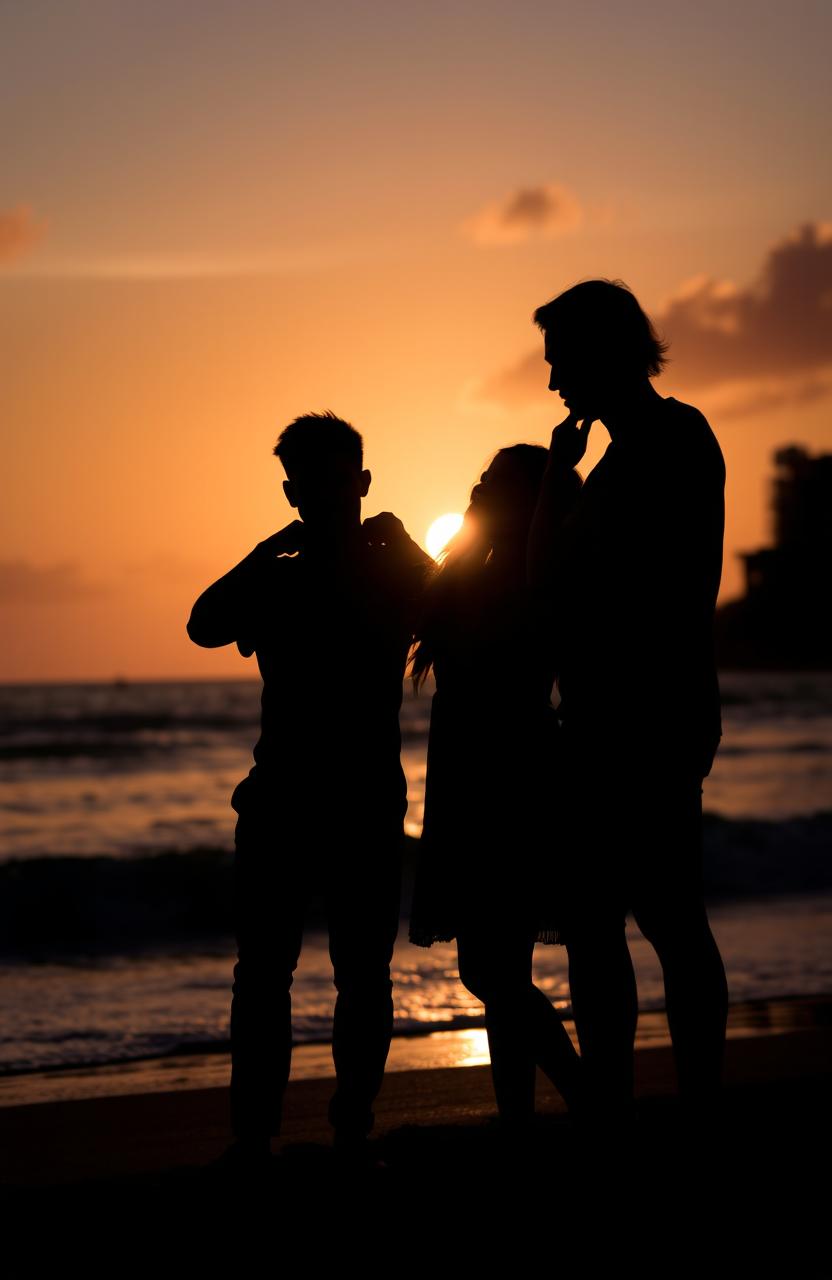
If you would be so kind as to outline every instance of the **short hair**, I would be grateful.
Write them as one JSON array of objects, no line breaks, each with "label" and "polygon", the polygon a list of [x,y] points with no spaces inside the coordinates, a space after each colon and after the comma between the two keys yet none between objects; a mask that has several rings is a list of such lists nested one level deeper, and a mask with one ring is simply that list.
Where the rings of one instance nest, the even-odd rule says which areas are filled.
[{"label": "short hair", "polygon": [[620,280],[595,279],[578,283],[534,311],[533,320],[544,334],[555,328],[562,333],[570,347],[579,345],[594,353],[599,351],[614,353],[617,362],[650,377],[658,376],[666,362],[668,344],[659,337],[652,323],[627,285]]},{"label": "short hair", "polygon": [[339,456],[354,464],[359,472],[363,467],[363,443],[361,435],[352,425],[328,410],[318,413],[309,413],[298,417],[282,430],[273,451],[282,463],[287,475],[306,465],[318,463],[325,456]]}]

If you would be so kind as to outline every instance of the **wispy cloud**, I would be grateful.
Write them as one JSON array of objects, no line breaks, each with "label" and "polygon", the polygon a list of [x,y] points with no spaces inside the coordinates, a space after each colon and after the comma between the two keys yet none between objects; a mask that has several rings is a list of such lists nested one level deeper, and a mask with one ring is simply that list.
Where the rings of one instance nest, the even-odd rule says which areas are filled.
[{"label": "wispy cloud", "polygon": [[803,375],[750,379],[720,383],[715,386],[701,389],[700,395],[707,398],[708,411],[723,420],[748,417],[783,408],[793,409],[825,400],[832,395],[832,363],[829,368],[809,377]]},{"label": "wispy cloud", "polygon": [[36,566],[24,560],[0,561],[0,603],[26,603],[43,604],[101,597],[111,594],[105,585],[87,581],[76,563],[66,562],[44,567]]},{"label": "wispy cloud", "polygon": [[0,211],[0,265],[14,262],[25,256],[42,237],[45,228],[41,220],[36,218],[29,206],[21,205],[14,208]]},{"label": "wispy cloud", "polygon": [[543,343],[541,339],[537,349],[525,356],[519,361],[486,378],[478,388],[473,388],[469,396],[472,401],[480,400],[510,409],[522,408],[549,399],[548,380],[549,371],[544,361]]},{"label": "wispy cloud", "polygon": [[552,183],[543,183],[538,185],[517,188],[500,200],[489,203],[462,224],[463,233],[477,244],[515,244],[534,239],[550,239],[576,230],[583,224],[584,212],[576,196],[568,188]]},{"label": "wispy cloud", "polygon": [[[832,388],[832,223],[808,223],[769,248],[757,277],[748,287],[700,276],[679,287],[656,317],[661,333],[670,340],[673,381],[684,390],[708,391],[727,416],[739,417],[780,407],[803,404],[826,397]],[[547,399],[547,375],[541,344],[520,361],[483,381],[477,398],[514,409]]]},{"label": "wispy cloud", "polygon": [[12,272],[16,278],[80,281],[106,281],[119,282],[190,281],[265,276],[285,276],[301,274],[348,262],[377,257],[389,249],[376,244],[341,247],[303,247],[260,253],[239,254],[216,252],[126,252],[111,254],[52,254],[15,265]]},{"label": "wispy cloud", "polygon": [[[210,254],[155,253],[151,254],[127,254],[92,256],[61,256],[25,265],[16,274],[32,278],[117,281],[191,280],[267,274],[289,269],[289,261],[273,257],[222,256]],[[304,270],[306,265],[301,257],[290,260],[294,270]]]}]

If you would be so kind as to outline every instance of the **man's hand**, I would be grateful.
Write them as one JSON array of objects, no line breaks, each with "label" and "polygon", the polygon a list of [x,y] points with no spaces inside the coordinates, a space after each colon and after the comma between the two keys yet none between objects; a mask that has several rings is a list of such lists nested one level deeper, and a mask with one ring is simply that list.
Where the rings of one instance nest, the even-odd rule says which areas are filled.
[{"label": "man's hand", "polygon": [[527,550],[528,583],[541,598],[550,596],[563,554],[569,520],[580,485],[574,468],[585,455],[590,429],[595,419],[587,416],[580,424],[576,414],[571,414],[553,430],[547,465],[530,529]]},{"label": "man's hand", "polygon": [[388,512],[383,512],[365,520],[362,525],[362,529],[369,545],[379,547],[399,544],[410,540],[401,520],[392,513]]},{"label": "man's hand", "polygon": [[297,520],[292,522],[281,530],[260,542],[255,549],[258,558],[268,559],[282,555],[291,555],[297,553],[304,547],[305,529],[302,521]]},{"label": "man's hand", "polygon": [[572,469],[580,462],[586,451],[590,429],[594,422],[594,418],[585,418],[579,427],[577,417],[570,413],[568,417],[554,429],[551,440],[550,451],[550,463]]},{"label": "man's hand", "polygon": [[401,566],[405,570],[409,567],[422,568],[427,565],[433,566],[433,560],[408,534],[401,520],[390,512],[383,512],[364,521],[362,525],[362,533],[367,547],[386,550],[385,561]]}]

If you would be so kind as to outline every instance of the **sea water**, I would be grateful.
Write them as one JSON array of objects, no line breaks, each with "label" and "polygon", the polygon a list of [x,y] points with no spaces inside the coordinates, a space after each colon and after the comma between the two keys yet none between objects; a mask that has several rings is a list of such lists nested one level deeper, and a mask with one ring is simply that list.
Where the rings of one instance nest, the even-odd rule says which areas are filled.
[{"label": "sea water", "polygon": [[[255,681],[173,682],[5,686],[0,689],[0,1067],[6,1073],[107,1063],[227,1046],[233,939],[230,932],[230,880],[234,817],[228,798],[248,769],[258,729],[260,685]],[[726,673],[722,675],[724,738],[712,775],[705,783],[705,863],[712,924],[726,964],[732,1001],[832,994],[830,834],[832,827],[832,675],[825,673]],[[392,964],[397,1034],[482,1027],[482,1006],[459,984],[453,943],[424,950],[409,945],[404,920]],[[296,1041],[326,1041],[330,1031],[334,994],[325,933],[313,916],[292,993]],[[406,687],[402,710],[402,757],[410,792],[406,831],[415,838],[421,829],[430,695],[415,696]],[[559,1008],[568,1013],[568,986],[563,948],[538,946],[535,979]],[[660,1009],[663,1003],[662,978],[652,950],[630,929],[642,1010]],[[338,715],[338,686],[332,681],[332,716]]]}]

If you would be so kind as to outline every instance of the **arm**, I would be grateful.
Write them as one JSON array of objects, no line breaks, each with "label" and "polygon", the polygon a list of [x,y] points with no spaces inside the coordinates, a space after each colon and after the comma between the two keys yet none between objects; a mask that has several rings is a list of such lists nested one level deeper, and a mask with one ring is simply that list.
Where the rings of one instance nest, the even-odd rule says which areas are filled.
[{"label": "arm", "polygon": [[425,588],[436,566],[435,561],[407,533],[402,522],[392,513],[384,512],[363,522],[363,529],[370,546],[378,548],[381,555],[386,557],[398,584],[397,593],[405,611],[404,615],[411,631],[415,626]]},{"label": "arm", "polygon": [[[201,594],[194,605],[187,626],[188,635],[194,643],[207,648],[220,647],[237,641],[240,635],[250,630],[252,605],[262,584],[264,570],[278,555],[295,553],[301,547],[303,523],[295,521],[282,530],[261,542],[237,565]],[[246,645],[247,651],[243,655],[248,657],[253,650]]]},{"label": "arm", "polygon": [[579,428],[577,419],[571,415],[553,431],[547,464],[530,530],[527,553],[528,582],[534,593],[544,592],[551,586],[568,538],[567,524],[579,487],[574,469],[585,453],[592,419],[585,419]]},{"label": "arm", "polygon": [[389,512],[383,512],[364,521],[362,527],[370,545],[386,549],[403,568],[421,567],[426,569],[434,564],[432,557],[426,552],[408,535],[401,520]]}]

